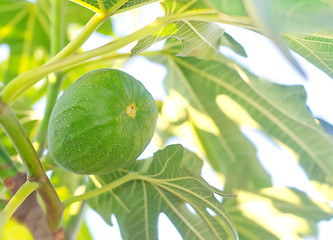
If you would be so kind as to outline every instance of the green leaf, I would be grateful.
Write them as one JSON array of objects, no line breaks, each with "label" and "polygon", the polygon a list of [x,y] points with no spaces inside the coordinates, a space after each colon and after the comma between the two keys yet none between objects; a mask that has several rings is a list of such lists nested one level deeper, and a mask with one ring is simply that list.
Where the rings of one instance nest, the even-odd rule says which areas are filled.
[{"label": "green leaf", "polygon": [[[36,111],[32,110],[31,106],[27,108],[22,107],[24,108],[13,109],[24,128],[30,138],[35,134],[35,129],[39,119],[38,119]],[[5,148],[11,156],[13,156],[18,157],[17,152],[11,141],[1,127],[0,132],[0,142]],[[21,162],[17,163],[21,166]],[[15,102],[15,107],[17,107],[17,105]],[[21,169],[19,170],[23,170],[25,169]]]},{"label": "green leaf", "polygon": [[278,24],[274,21],[272,12],[271,12],[273,8],[271,0],[249,0],[244,2],[245,7],[250,16],[258,26],[260,31],[265,35],[272,40],[277,47],[290,63],[301,75],[306,76],[303,70],[295,59],[294,59],[280,35]]},{"label": "green leaf", "polygon": [[155,2],[160,1],[158,0],[128,0],[130,1],[126,1],[126,3],[119,8],[120,9],[115,12],[118,13],[119,13],[131,10],[135,8],[141,7],[141,6]]},{"label": "green leaf", "polygon": [[[141,173],[137,180],[132,181],[114,190],[89,200],[88,201],[91,207],[95,209],[104,219],[107,223],[111,224],[110,219],[111,214],[115,214],[120,227],[123,239],[157,239],[157,223],[159,214],[162,212],[166,214],[176,227],[184,239],[226,239],[228,236],[236,240],[236,233],[230,218],[224,210],[221,203],[214,197],[214,193],[226,197],[230,196],[208,185],[200,176],[196,175],[200,166],[198,163],[199,159],[193,154],[187,155],[184,164],[184,148],[180,145],[172,145],[155,153],[152,161],[148,160],[150,165],[146,172]],[[115,171],[113,174],[97,176],[98,184],[104,185],[111,182],[125,174],[124,171]],[[146,164],[144,160],[140,160],[133,165],[130,170],[139,171]],[[189,204],[196,210],[195,214],[190,212],[185,203]],[[190,162],[196,162],[193,170],[186,168]],[[207,211],[207,207],[213,211],[215,216],[210,215]]]},{"label": "green leaf", "polygon": [[[0,44],[8,44],[10,52],[9,58],[2,62],[0,66],[3,77],[0,81],[6,84],[20,74],[35,67],[42,65],[49,59],[50,45],[50,6],[48,0],[42,0],[34,2],[24,0],[16,1],[0,0]],[[78,24],[81,26],[85,25],[93,15],[91,12],[74,3],[68,2],[68,6],[63,6],[66,13],[66,29],[73,23]],[[107,20],[101,26],[98,31],[104,34],[108,34],[112,33],[112,28],[111,21]]]},{"label": "green leaf", "polygon": [[204,0],[194,0],[196,1],[190,0],[176,0],[178,1],[170,0],[165,0],[161,2],[161,4],[166,15],[179,13],[182,12],[197,10],[211,9],[211,8],[208,3]]},{"label": "green leaf", "polygon": [[7,44],[10,49],[10,56],[5,62],[1,64],[2,70],[5,74],[3,81],[6,84],[13,78],[22,73],[32,68],[43,64],[48,56],[49,42],[48,21],[49,23],[48,12],[49,9],[45,0],[41,1],[38,1],[38,4],[32,3],[28,1],[14,1],[1,0],[0,3],[1,14],[0,23],[0,44]]},{"label": "green leaf", "polygon": [[[67,28],[74,23],[74,24],[78,24],[81,27],[85,26],[89,20],[93,17],[94,13],[88,9],[84,8],[81,6],[71,1],[68,1],[67,4],[65,11],[66,11],[66,22]],[[113,32],[111,19],[109,18],[97,29],[97,33],[98,32],[105,35],[111,35]]]},{"label": "green leaf", "polygon": [[307,60],[323,71],[327,74],[333,79],[333,60],[332,56],[333,52],[333,34],[318,34],[312,36],[290,35],[286,35],[285,38],[290,49],[294,51],[302,56]]},{"label": "green leaf", "polygon": [[[0,143],[0,180],[4,182],[5,178],[11,178],[15,176],[19,173],[16,167],[12,161],[9,155],[3,146]],[[1,210],[4,208],[0,208]],[[1,190],[1,185],[0,188]],[[5,203],[6,205],[6,202]]]},{"label": "green leaf", "polygon": [[333,8],[333,4],[325,3],[320,0],[271,0],[272,4],[271,7],[273,23],[278,27],[278,31],[285,33],[297,33],[310,34],[316,32],[325,31],[329,31],[333,30],[333,13],[332,15]]},{"label": "green leaf", "polygon": [[136,46],[131,51],[132,55],[138,54],[157,42],[165,39],[169,37],[174,37],[182,41],[183,46],[181,50],[177,55],[180,56],[195,56],[204,59],[209,59],[213,58],[219,54],[219,45],[224,32],[219,26],[213,23],[198,21],[187,21],[184,20],[171,23],[162,28],[158,31],[151,35],[145,38],[140,40]]},{"label": "green leaf", "polygon": [[[244,1],[238,0],[234,1],[206,0],[211,2],[221,13],[219,18],[223,21],[225,17],[225,14],[236,15],[232,21],[251,26],[253,22],[257,24],[258,30],[268,37],[272,39],[275,44],[286,57],[301,73],[303,72],[300,68],[298,64],[290,54],[279,34],[285,34],[290,48],[324,71],[330,76],[332,76],[332,63],[330,55],[331,53],[332,38],[331,34],[317,34],[320,32],[326,32],[331,33],[333,29],[333,6],[329,1],[313,0],[270,0],[266,1],[258,0]],[[247,15],[244,10],[245,9],[242,2],[244,2],[251,20],[244,18]]]},{"label": "green leaf", "polygon": [[266,226],[265,222],[261,222],[259,223],[254,219],[247,216],[246,213],[239,209],[239,203],[237,202],[232,206],[228,206],[228,211],[229,209],[232,213],[232,219],[234,219],[235,224],[239,237],[239,239],[246,240],[260,240],[264,239],[275,240],[279,240],[280,238],[279,239],[273,231]]},{"label": "green leaf", "polygon": [[242,45],[235,40],[232,36],[225,32],[224,31],[224,35],[221,40],[221,45],[229,48],[235,52],[236,53],[244,57],[247,57],[245,50]]},{"label": "green leaf", "polygon": [[[170,79],[166,84],[171,81],[179,81],[175,88],[188,101],[189,107],[198,113],[192,117],[197,123],[198,128],[208,129],[210,133],[220,138],[220,150],[225,152],[222,159],[236,162],[238,157],[232,147],[236,141],[227,134],[221,135],[229,125],[217,124],[215,122],[221,121],[223,114],[221,110],[239,124],[244,125],[243,121],[249,118],[253,127],[261,128],[275,140],[276,139],[291,149],[301,165],[319,191],[329,200],[333,199],[333,191],[332,187],[333,181],[333,139],[326,134],[318,123],[314,119],[306,107],[306,94],[302,86],[284,86],[265,82],[234,64],[227,64],[216,61],[204,61],[194,58],[182,58],[169,55],[166,65],[168,66]],[[242,151],[242,146],[239,146],[238,151]]]},{"label": "green leaf", "polygon": [[110,0],[73,0],[73,2],[77,2],[76,3],[81,5],[87,8],[100,14],[105,12],[109,9],[116,3],[119,1],[114,2]]},{"label": "green leaf", "polygon": [[247,13],[244,7],[243,2],[242,0],[232,0],[234,1],[226,0],[205,0],[221,12],[230,15],[243,16],[247,16]]},{"label": "green leaf", "polygon": [[[310,199],[306,194],[291,188],[265,188],[256,193],[252,192],[242,191],[237,192],[238,196],[237,201],[232,201],[226,200],[225,206],[235,223],[240,239],[258,240],[261,239],[297,239],[303,236],[311,236],[316,238],[318,233],[317,225],[319,221],[331,219],[333,212],[329,205],[321,202]],[[275,224],[283,222],[289,224]]]},{"label": "green leaf", "polygon": [[[255,148],[252,144],[241,132],[239,126],[224,113],[221,110],[217,102],[217,86],[207,81],[201,76],[195,73],[188,74],[184,72],[185,68],[171,58],[153,60],[164,63],[168,69],[168,74],[164,82],[168,95],[168,102],[164,105],[168,108],[163,110],[159,117],[159,121],[157,125],[159,132],[159,136],[166,131],[170,134],[182,137],[195,146],[205,157],[219,176],[223,175],[226,182],[225,190],[231,191],[235,188],[248,189],[258,189],[271,186],[270,177],[258,161]],[[186,109],[188,116],[188,121],[179,126],[172,123],[169,118],[173,116],[173,112],[180,113],[184,111]],[[246,113],[230,103],[226,103],[225,106],[229,106],[231,110],[235,112],[242,119],[248,118]],[[202,69],[208,72],[217,67],[216,63],[207,62],[207,66]],[[242,169],[248,169],[247,174],[243,174]],[[179,60],[185,60],[188,58],[179,58]],[[223,65],[221,65],[221,71],[223,71]],[[225,76],[221,72],[220,76]],[[170,108],[172,112],[168,111]]]},{"label": "green leaf", "polygon": [[333,125],[329,123],[322,119],[318,119],[318,120],[323,128],[329,135],[333,136]]},{"label": "green leaf", "polygon": [[74,193],[80,185],[84,183],[84,177],[81,175],[79,175],[71,173],[64,169],[59,167],[54,169],[51,176],[51,180],[54,187],[57,188],[61,189],[62,193],[64,193],[64,195],[59,194],[61,199],[65,199]]},{"label": "green leaf", "polygon": [[[312,34],[319,31],[329,31],[333,30],[333,24],[332,26],[333,16],[332,12],[333,10],[333,5],[330,0],[325,1],[319,0],[275,0],[259,1],[255,0],[250,2],[250,1],[235,0],[231,1],[227,0],[205,0],[211,5],[221,12],[220,19],[224,20],[227,15],[239,20],[244,23],[251,24],[245,17],[250,15],[254,21],[257,17],[265,15],[269,16],[269,19],[266,18],[266,24],[275,26],[274,30],[284,33],[295,34]],[[258,11],[257,14],[252,15],[246,10],[245,5],[256,3],[256,7]]]},{"label": "green leaf", "polygon": [[[33,237],[27,228],[27,227],[20,223],[14,219],[12,219],[4,227],[3,231],[1,231],[0,239],[2,240],[13,239],[18,239],[33,240]],[[1,228],[3,226],[2,224]]]},{"label": "green leaf", "polygon": [[93,239],[89,230],[87,226],[85,221],[84,221],[80,230],[77,236],[76,240],[93,240]]},{"label": "green leaf", "polygon": [[159,1],[157,0],[115,0],[117,1],[111,0],[72,0],[72,1],[85,7],[99,14],[105,14],[103,13],[109,14],[113,13],[116,11],[117,13],[126,11],[154,2]]}]

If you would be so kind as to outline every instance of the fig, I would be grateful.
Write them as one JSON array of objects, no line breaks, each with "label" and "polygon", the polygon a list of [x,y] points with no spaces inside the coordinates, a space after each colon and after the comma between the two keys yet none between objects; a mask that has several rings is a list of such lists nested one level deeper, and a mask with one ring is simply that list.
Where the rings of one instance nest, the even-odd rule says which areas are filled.
[{"label": "fig", "polygon": [[57,101],[51,115],[48,132],[48,150],[51,158],[60,166],[72,172],[79,174],[106,174],[118,169],[128,166],[136,160],[152,139],[157,121],[157,107],[153,98],[140,81],[122,71],[114,69],[99,69],[87,73],[68,87]]}]

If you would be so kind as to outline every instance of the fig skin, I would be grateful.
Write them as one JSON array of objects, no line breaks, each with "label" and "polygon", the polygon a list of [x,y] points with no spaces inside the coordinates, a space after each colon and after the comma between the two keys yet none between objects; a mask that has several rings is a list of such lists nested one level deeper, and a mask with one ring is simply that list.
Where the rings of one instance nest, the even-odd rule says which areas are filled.
[{"label": "fig skin", "polygon": [[87,73],[67,88],[55,104],[50,120],[48,134],[48,150],[51,158],[60,166],[72,172],[79,174],[106,174],[118,169],[128,166],[136,160],[152,139],[155,130],[157,118],[157,106],[152,96],[140,82],[126,73],[115,69],[99,69]]}]

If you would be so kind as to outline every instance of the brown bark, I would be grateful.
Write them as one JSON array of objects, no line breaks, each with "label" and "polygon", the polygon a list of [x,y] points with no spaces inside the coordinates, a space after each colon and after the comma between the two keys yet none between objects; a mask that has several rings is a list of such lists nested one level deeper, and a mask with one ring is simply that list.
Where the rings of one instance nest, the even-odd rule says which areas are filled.
[{"label": "brown bark", "polygon": [[[52,236],[52,234],[48,226],[44,213],[39,204],[37,200],[37,195],[35,191],[29,195],[22,204],[16,211],[13,216],[20,222],[27,226],[33,236],[35,240],[52,240],[54,239],[61,240],[65,238],[61,238],[61,231],[56,235]],[[27,178],[25,173],[21,173],[14,177],[4,179],[4,184],[13,196],[22,185],[23,185]]]}]

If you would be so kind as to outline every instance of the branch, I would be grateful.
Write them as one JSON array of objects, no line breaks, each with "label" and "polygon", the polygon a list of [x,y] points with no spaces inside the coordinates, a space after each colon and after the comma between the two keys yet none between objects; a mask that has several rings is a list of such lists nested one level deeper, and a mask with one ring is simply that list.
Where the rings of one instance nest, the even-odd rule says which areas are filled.
[{"label": "branch", "polygon": [[1,93],[2,98],[4,103],[8,104],[12,103],[28,89],[47,75],[53,72],[66,68],[73,66],[82,62],[90,59],[119,49],[127,45],[148,35],[153,33],[165,25],[177,19],[177,16],[166,16],[158,19],[152,23],[143,28],[138,30],[131,34],[125,37],[117,39],[105,45],[98,48],[92,50],[67,57],[58,61],[49,63],[26,72],[14,79],[5,87]]},{"label": "branch", "polygon": [[[36,192],[32,192],[23,202],[14,214],[14,217],[20,222],[27,226],[33,236],[35,240],[49,240],[53,239],[52,234],[49,228],[45,218],[44,213],[39,204],[37,200],[37,196]],[[3,147],[4,146],[0,145],[0,179],[3,181],[4,185],[9,191],[13,196],[18,190],[26,181],[27,178],[25,173],[21,173],[18,171],[10,157]],[[0,199],[0,208],[2,211],[9,201]]]},{"label": "branch", "polygon": [[[101,21],[90,21],[90,23],[93,22],[92,26],[86,25],[90,28],[85,27],[80,33],[83,36],[77,36],[72,42],[67,45],[67,49],[62,47],[66,46],[65,45],[65,39],[66,34],[65,23],[65,19],[67,7],[67,0],[51,0],[51,19],[50,30],[51,34],[50,43],[51,46],[50,55],[54,57],[61,49],[63,49],[61,54],[60,52],[56,58],[62,58],[71,53],[81,46],[86,39],[99,25]],[[47,133],[49,122],[50,117],[57,98],[62,85],[62,81],[63,77],[61,72],[56,72],[58,73],[48,75],[47,93],[46,96],[46,106],[43,118],[40,124],[37,132],[33,141],[37,151],[37,156],[42,157],[47,144]],[[73,43],[73,42],[77,41],[74,45]],[[55,61],[56,59],[50,60]]]},{"label": "branch", "polygon": [[46,207],[46,215],[49,226],[52,232],[57,232],[61,228],[61,224],[63,212],[63,207],[59,198],[53,186],[47,176],[36,153],[30,140],[15,114],[10,107],[4,104],[0,100],[0,124],[8,136],[11,140],[15,148],[19,154],[24,164],[28,177],[28,181],[33,182],[39,183],[39,187],[37,190],[44,202]]},{"label": "branch", "polygon": [[62,202],[65,208],[75,202],[87,200],[88,199],[94,197],[111,190],[118,187],[123,184],[132,180],[137,179],[139,175],[136,173],[129,173],[129,174],[122,176],[124,177],[119,178],[112,182],[101,187],[102,188],[97,188],[83,194],[75,196],[70,197]]},{"label": "branch", "polygon": [[66,240],[73,240],[77,239],[77,235],[80,230],[81,227],[84,219],[85,210],[87,209],[87,202],[83,201],[84,202],[78,203],[80,205],[75,207],[77,210],[71,215],[70,216],[65,227]]}]

